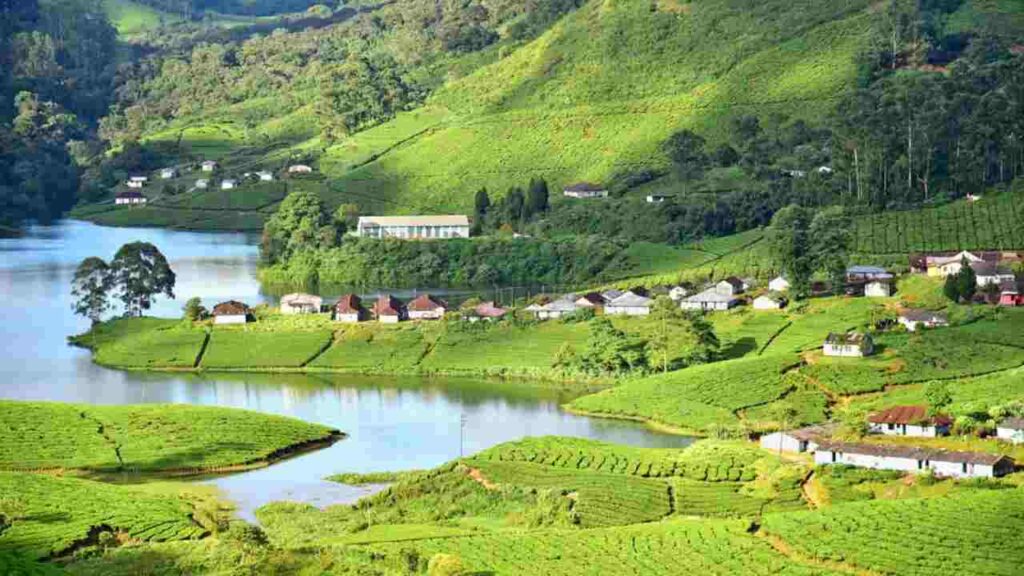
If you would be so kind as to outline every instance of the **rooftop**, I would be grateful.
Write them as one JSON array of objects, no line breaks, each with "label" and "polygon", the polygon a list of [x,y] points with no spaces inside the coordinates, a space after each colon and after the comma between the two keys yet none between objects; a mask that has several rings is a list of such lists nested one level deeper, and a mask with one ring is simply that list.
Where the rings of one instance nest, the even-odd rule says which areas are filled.
[{"label": "rooftop", "polygon": [[346,294],[339,298],[334,307],[336,312],[342,314],[350,314],[359,313],[362,309],[361,300],[358,295],[352,294]]},{"label": "rooftop", "polygon": [[281,297],[281,304],[294,305],[301,305],[305,304],[315,306],[319,306],[322,302],[322,298],[318,296],[304,293],[291,293]]},{"label": "rooftop", "polygon": [[647,297],[639,295],[630,291],[623,294],[609,302],[608,305],[614,307],[645,307],[650,306],[652,300]]},{"label": "rooftop", "polygon": [[214,316],[225,315],[240,315],[247,314],[250,308],[245,304],[241,302],[232,300],[220,303],[214,306],[212,312]]},{"label": "rooftop", "polygon": [[847,333],[830,333],[827,337],[825,341],[826,344],[839,345],[861,345],[869,338],[866,334],[858,332],[851,332]]},{"label": "rooftop", "polygon": [[1013,460],[1006,456],[987,453],[940,450],[914,446],[832,442],[822,442],[819,446],[819,450],[874,456],[879,457],[902,458],[916,460],[926,460],[942,462],[968,463],[986,465],[993,465],[1004,460]]},{"label": "rooftop", "polygon": [[944,313],[921,309],[905,309],[901,312],[900,317],[911,321],[920,322],[948,322],[948,316]]},{"label": "rooftop", "polygon": [[715,288],[712,287],[692,296],[686,298],[685,301],[690,302],[702,302],[717,303],[722,302],[726,303],[738,300],[734,295],[728,295],[717,292]]},{"label": "rooftop", "polygon": [[1024,418],[1016,417],[1009,417],[1011,418],[1006,418],[999,423],[998,427],[1003,428],[1009,428],[1015,430],[1024,430]]},{"label": "rooftop", "polygon": [[421,311],[419,312],[433,311],[446,308],[447,304],[434,297],[429,294],[421,294],[407,304],[407,309],[411,311]]},{"label": "rooftop", "polygon": [[877,424],[915,424],[919,423],[930,422],[936,425],[948,425],[953,422],[948,416],[940,415],[929,417],[927,407],[922,405],[908,405],[904,406],[897,406],[869,415],[868,421]]},{"label": "rooftop", "polygon": [[588,182],[580,182],[565,187],[563,191],[574,192],[598,192],[606,190],[606,187],[596,184]]}]

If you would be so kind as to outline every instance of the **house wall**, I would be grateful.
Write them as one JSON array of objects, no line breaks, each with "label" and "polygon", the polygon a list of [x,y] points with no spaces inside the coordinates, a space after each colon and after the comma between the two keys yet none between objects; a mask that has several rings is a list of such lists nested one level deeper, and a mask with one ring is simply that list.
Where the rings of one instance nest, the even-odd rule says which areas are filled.
[{"label": "house wall", "polygon": [[409,319],[432,320],[440,319],[444,316],[445,310],[442,308],[428,311],[417,311],[409,310],[408,315]]},{"label": "house wall", "polygon": [[345,314],[341,314],[335,313],[334,317],[335,321],[347,323],[358,323],[361,319],[359,313]]},{"label": "house wall", "polygon": [[649,315],[650,311],[649,307],[612,306],[611,306],[605,306],[605,314],[610,315],[644,316]]},{"label": "house wall", "polygon": [[927,437],[932,438],[938,436],[938,431],[935,426],[904,425],[900,424],[893,425],[891,429],[888,424],[880,423],[873,423],[869,425],[870,433],[891,436]]},{"label": "house wall", "polygon": [[1010,428],[1005,428],[997,427],[997,438],[999,439],[1017,444],[1020,443],[1024,443],[1024,430],[1018,430]]},{"label": "house wall", "polygon": [[776,310],[781,308],[779,304],[776,302],[766,298],[759,298],[754,300],[753,308],[761,310]]},{"label": "house wall", "polygon": [[377,317],[380,323],[390,324],[399,323],[401,319],[399,316],[391,315],[382,315]]},{"label": "house wall", "polygon": [[826,356],[847,357],[864,357],[863,349],[859,346],[845,345],[840,345],[824,344],[823,351]]},{"label": "house wall", "polygon": [[470,227],[459,225],[429,225],[407,226],[390,226],[360,225],[357,231],[357,235],[362,237],[377,238],[423,239],[466,238],[470,237]]},{"label": "house wall", "polygon": [[869,283],[865,285],[865,297],[889,297],[892,293],[891,285],[884,283]]},{"label": "house wall", "polygon": [[286,315],[303,314],[319,313],[319,307],[311,304],[291,304],[281,303],[281,313]]},{"label": "house wall", "polygon": [[770,282],[768,286],[769,290],[777,292],[781,292],[789,290],[789,283],[783,280],[775,279]]},{"label": "house wall", "polygon": [[[865,468],[914,472],[919,470],[917,460],[908,458],[890,457],[848,453],[834,453],[828,450],[815,450],[815,464],[843,464]],[[833,454],[836,460],[833,461]]]},{"label": "house wall", "polygon": [[774,451],[797,452],[803,452],[811,448],[796,438],[785,433],[777,432],[760,437],[760,446],[765,449]]},{"label": "house wall", "polygon": [[994,467],[990,465],[954,462],[932,461],[930,466],[936,475],[947,477],[961,478],[994,477],[995,473]]},{"label": "house wall", "polygon": [[246,315],[219,315],[214,318],[214,324],[242,324],[246,323],[247,319]]}]

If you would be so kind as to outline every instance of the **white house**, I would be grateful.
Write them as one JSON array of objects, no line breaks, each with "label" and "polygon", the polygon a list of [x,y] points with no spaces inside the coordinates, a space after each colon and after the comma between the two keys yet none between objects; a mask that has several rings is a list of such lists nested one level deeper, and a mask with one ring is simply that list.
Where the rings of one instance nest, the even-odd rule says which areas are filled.
[{"label": "white house", "polygon": [[939,476],[963,478],[970,477],[1000,477],[1012,472],[1014,468],[1014,461],[1007,457],[995,454],[936,450],[909,446],[822,442],[814,452],[815,463],[819,465],[840,464],[872,469],[891,470],[916,473],[930,470]]},{"label": "white house", "polygon": [[1006,418],[997,425],[997,438],[1006,441],[1016,444],[1024,443],[1024,418]]},{"label": "white house", "polygon": [[249,321],[250,313],[249,307],[246,304],[236,301],[228,301],[217,304],[212,311],[215,324],[243,324]]},{"label": "white house", "polygon": [[927,406],[918,405],[896,406],[868,415],[869,433],[893,436],[933,437],[948,435],[952,419],[944,415],[929,416]]},{"label": "white house", "polygon": [[631,291],[628,291],[622,295],[607,303],[604,310],[606,315],[615,315],[644,316],[649,315],[653,299],[635,293]]},{"label": "white house", "polygon": [[901,325],[905,326],[907,330],[913,332],[919,327],[931,328],[950,325],[946,314],[927,310],[911,309],[905,309],[900,314],[898,321]]},{"label": "white house", "polygon": [[1001,285],[1007,282],[1014,282],[1016,279],[1015,275],[1010,269],[992,262],[976,262],[970,264],[971,269],[975,272],[976,278],[976,284],[979,288],[991,285]]},{"label": "white house", "polygon": [[175,178],[180,174],[176,168],[163,168],[160,172],[161,179],[171,179]]},{"label": "white house", "polygon": [[864,293],[866,297],[890,297],[893,292],[892,282],[889,280],[882,280],[880,279],[867,282],[864,286]]},{"label": "white house", "polygon": [[983,196],[972,194],[973,193],[968,193],[965,198],[969,203],[973,203],[981,200]]},{"label": "white house", "polygon": [[561,298],[542,306],[541,309],[535,312],[537,319],[558,319],[575,313],[579,310],[579,306],[575,302],[575,300],[568,298]]},{"label": "white house", "polygon": [[209,180],[207,179],[198,179],[195,183],[195,188],[200,189],[207,189],[209,186]]},{"label": "white house", "polygon": [[753,308],[757,310],[778,310],[783,308],[786,306],[787,302],[786,298],[776,294],[764,294],[754,299],[753,304]]},{"label": "white house", "polygon": [[293,293],[285,295],[281,298],[280,305],[281,312],[286,315],[301,314],[312,314],[319,313],[323,302],[322,298],[315,295],[299,293]]},{"label": "white house", "polygon": [[126,183],[129,188],[134,189],[140,189],[144,187],[148,181],[148,178],[144,176],[132,176]]},{"label": "white house", "polygon": [[447,303],[435,298],[429,294],[422,294],[408,303],[406,307],[409,319],[428,320],[435,320],[443,318],[447,310]]},{"label": "white house", "polygon": [[333,316],[335,321],[347,323],[357,323],[361,321],[365,318],[366,313],[362,305],[361,300],[358,295],[352,294],[347,294],[340,297],[335,304]]},{"label": "white house", "polygon": [[646,196],[646,202],[654,204],[655,203],[663,203],[671,197],[666,194],[652,194]]},{"label": "white house", "polygon": [[800,453],[817,450],[820,442],[826,441],[833,431],[834,426],[828,425],[817,425],[793,430],[779,431],[761,436],[759,443],[763,449],[779,452],[787,452]]},{"label": "white house", "polygon": [[685,298],[680,304],[680,308],[685,309],[707,311],[726,311],[738,305],[740,301],[734,295],[721,293],[716,286],[707,289],[695,295]]},{"label": "white house", "polygon": [[789,290],[791,286],[790,282],[781,276],[777,276],[770,281],[768,285],[768,289],[773,292],[785,292]]},{"label": "white house", "polygon": [[967,251],[962,251],[954,255],[948,256],[927,256],[925,260],[926,261],[927,273],[930,276],[944,277],[957,274],[961,271],[963,261],[966,260],[968,264],[985,262],[982,257]]},{"label": "white house", "polygon": [[748,283],[741,279],[734,277],[729,277],[718,282],[713,288],[720,294],[730,296],[741,294],[747,289]]},{"label": "white house", "polygon": [[438,216],[369,216],[359,217],[356,232],[357,236],[370,238],[435,239],[468,238],[470,234],[470,225],[467,215],[440,215]]},{"label": "white house", "polygon": [[584,182],[568,186],[563,189],[563,193],[565,197],[580,199],[604,198],[608,197],[608,190],[604,187],[595,184]]},{"label": "white house", "polygon": [[255,174],[259,180],[266,182],[273,181],[274,179],[273,173],[268,171],[259,171]]},{"label": "white house", "polygon": [[308,174],[313,172],[313,168],[307,165],[299,164],[289,166],[287,170],[289,174]]},{"label": "white house", "polygon": [[226,179],[221,182],[221,190],[228,190],[236,188],[238,184],[237,180],[231,179]]},{"label": "white house", "polygon": [[145,196],[139,192],[135,191],[126,191],[116,195],[115,200],[115,205],[143,205],[147,203],[147,200]]},{"label": "white house", "polygon": [[861,357],[870,355],[874,351],[872,338],[869,334],[856,332],[850,332],[845,334],[835,333],[830,333],[825,340],[823,347],[824,356],[845,357]]},{"label": "white house", "polygon": [[689,286],[681,285],[677,285],[670,288],[668,294],[670,299],[675,302],[681,302],[685,298],[691,294],[691,290]]},{"label": "white house", "polygon": [[212,172],[218,168],[219,166],[217,162],[210,160],[208,160],[201,163],[201,170],[204,172]]}]

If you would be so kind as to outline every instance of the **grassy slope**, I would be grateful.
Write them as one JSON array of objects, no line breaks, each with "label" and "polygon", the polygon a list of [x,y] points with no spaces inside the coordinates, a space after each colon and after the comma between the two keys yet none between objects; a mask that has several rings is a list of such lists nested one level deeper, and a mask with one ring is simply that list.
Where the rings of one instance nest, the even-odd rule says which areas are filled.
[{"label": "grassy slope", "polygon": [[[474,191],[484,185],[499,192],[541,174],[557,186],[579,179],[601,180],[622,169],[664,164],[656,146],[676,128],[693,127],[714,138],[722,120],[738,108],[785,111],[813,116],[827,110],[832,96],[845,88],[853,75],[853,56],[862,44],[867,21],[861,16],[869,2],[757,2],[745,0],[719,0],[690,4],[685,11],[652,10],[649,1],[612,2],[595,0],[562,20],[547,33],[498,62],[450,84],[433,97],[430,104],[451,111],[451,117],[439,124],[423,122],[424,133],[371,163],[348,172],[330,172],[340,180],[336,201],[386,198],[391,204],[378,207],[406,211],[468,208]],[[329,149],[324,166],[351,165],[346,148]]]},{"label": "grassy slope", "polygon": [[103,5],[108,17],[121,37],[130,37],[158,27],[163,23],[170,24],[181,20],[178,16],[160,11],[151,7],[129,0],[103,0]]},{"label": "grassy slope", "polygon": [[0,401],[0,418],[4,441],[0,448],[0,469],[12,470],[59,469],[90,471],[198,471],[262,463],[306,443],[329,440],[337,432],[325,427],[282,417],[225,408],[172,405],[103,406],[70,404]]},{"label": "grassy slope", "polygon": [[[725,118],[740,110],[767,113],[776,111],[816,118],[829,109],[833,96],[847,88],[854,74],[854,56],[865,41],[867,0],[800,1],[710,0],[679,8],[671,1],[653,5],[645,0],[593,0],[563,19],[535,41],[513,47],[508,56],[445,85],[425,106],[326,149],[317,137],[316,121],[308,107],[292,108],[264,99],[232,105],[179,123],[159,133],[145,135],[144,140],[172,148],[177,154],[218,158],[228,167],[278,163],[293,150],[320,155],[319,166],[331,181],[328,203],[358,202],[365,212],[434,212],[467,210],[481,185],[499,193],[534,176],[545,176],[555,187],[580,179],[603,180],[620,171],[665,164],[657,145],[675,129],[691,126],[715,140]],[[230,228],[234,222],[212,220],[196,214],[168,214],[149,209],[129,219],[89,216],[109,224],[153,223],[193,227],[192,219],[208,220],[202,227]],[[254,127],[244,127],[247,108],[279,107],[274,119]]]}]

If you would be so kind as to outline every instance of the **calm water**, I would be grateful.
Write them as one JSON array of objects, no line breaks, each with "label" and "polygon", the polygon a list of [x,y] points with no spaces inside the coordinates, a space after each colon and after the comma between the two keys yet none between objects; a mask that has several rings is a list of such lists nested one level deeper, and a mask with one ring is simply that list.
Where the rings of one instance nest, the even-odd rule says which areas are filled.
[{"label": "calm water", "polygon": [[108,404],[167,402],[230,406],[289,416],[333,426],[350,436],[329,448],[279,463],[270,467],[211,480],[239,505],[240,515],[252,519],[252,511],[266,502],[285,499],[306,501],[317,505],[353,501],[368,490],[322,481],[323,476],[336,473],[424,468],[507,441],[527,436],[553,434],[594,438],[643,446],[684,446],[690,439],[661,434],[632,423],[584,418],[562,412],[558,407],[569,398],[555,391],[473,379],[442,379],[367,377],[324,375],[206,374],[198,375],[125,373],[92,365],[88,352],[65,345],[67,336],[85,330],[89,323],[71,314],[69,287],[75,265],[88,255],[110,259],[121,244],[139,239],[155,243],[167,257],[177,274],[176,301],[159,300],[151,314],[178,317],[183,301],[198,295],[208,307],[229,297],[254,304],[271,300],[256,282],[256,238],[242,234],[204,234],[151,229],[105,228],[82,222],[65,222],[32,229],[26,237],[0,241],[0,397]]}]

